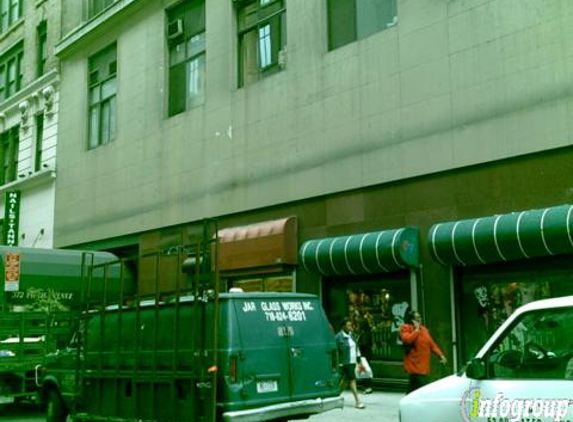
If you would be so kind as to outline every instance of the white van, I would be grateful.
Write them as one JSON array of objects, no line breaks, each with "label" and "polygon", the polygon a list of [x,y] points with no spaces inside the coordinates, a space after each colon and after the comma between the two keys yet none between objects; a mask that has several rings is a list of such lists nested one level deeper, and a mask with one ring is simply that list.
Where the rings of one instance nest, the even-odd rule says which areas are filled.
[{"label": "white van", "polygon": [[[463,371],[430,384],[404,397],[400,403],[400,422],[478,422],[543,422],[556,421],[573,422],[573,296],[531,302],[517,309],[491,337]],[[464,335],[473,335],[470,331]]]}]

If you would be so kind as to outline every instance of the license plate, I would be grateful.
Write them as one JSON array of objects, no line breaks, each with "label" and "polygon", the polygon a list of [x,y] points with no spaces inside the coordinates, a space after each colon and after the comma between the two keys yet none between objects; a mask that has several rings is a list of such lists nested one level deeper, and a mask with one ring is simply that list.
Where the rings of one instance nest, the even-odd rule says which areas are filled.
[{"label": "license plate", "polygon": [[258,381],[257,384],[257,393],[265,393],[274,392],[278,391],[278,382],[275,380],[266,380],[264,381]]},{"label": "license plate", "polygon": [[4,404],[13,403],[14,401],[14,397],[10,397],[0,396],[0,404]]}]

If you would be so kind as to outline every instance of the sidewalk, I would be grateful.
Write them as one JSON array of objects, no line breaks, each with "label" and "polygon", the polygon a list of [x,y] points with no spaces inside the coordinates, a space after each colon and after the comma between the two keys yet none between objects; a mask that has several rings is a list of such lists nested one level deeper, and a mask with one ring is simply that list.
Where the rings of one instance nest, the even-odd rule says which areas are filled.
[{"label": "sidewalk", "polygon": [[313,416],[308,419],[309,422],[349,422],[353,421],[368,422],[398,422],[398,406],[400,399],[406,394],[394,392],[375,392],[369,395],[360,395],[362,400],[367,407],[364,409],[356,409],[354,406],[354,400],[350,391],[345,391],[343,395],[345,400],[345,407],[341,410],[337,409],[318,415]]}]

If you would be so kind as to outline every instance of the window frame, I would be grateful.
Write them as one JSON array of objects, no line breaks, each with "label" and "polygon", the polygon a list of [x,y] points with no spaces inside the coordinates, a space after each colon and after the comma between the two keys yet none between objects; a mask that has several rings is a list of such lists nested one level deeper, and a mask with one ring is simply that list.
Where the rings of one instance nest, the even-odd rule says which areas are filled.
[{"label": "window frame", "polygon": [[0,163],[2,163],[2,170],[0,173],[0,185],[4,185],[12,182],[16,180],[19,154],[19,134],[20,126],[18,125],[6,130],[0,134]]},{"label": "window frame", "polygon": [[[286,21],[286,0],[244,0],[237,2],[236,14],[237,18],[238,88],[243,87],[283,70],[284,62],[282,55],[287,44]],[[267,61],[263,63],[263,55],[261,51],[262,40],[268,40],[268,51],[264,56]],[[255,49],[256,58],[247,58],[249,52],[248,47]],[[254,22],[248,22],[249,14],[257,14]],[[256,68],[256,72],[247,72],[247,65],[251,70]],[[247,61],[255,60],[255,66]],[[268,32],[260,32],[268,27]],[[250,7],[254,11],[247,11]]]},{"label": "window frame", "polygon": [[44,125],[44,113],[40,112],[35,115],[35,126],[36,130],[35,134],[34,155],[34,171],[37,172],[42,169],[43,147]]},{"label": "window frame", "polygon": [[[5,101],[21,89],[23,77],[23,66],[22,66],[24,50],[23,49],[23,40],[16,45],[1,56],[0,57],[0,102]],[[12,64],[14,67],[14,71],[12,76],[10,71]]]},{"label": "window frame", "polygon": [[[116,139],[117,133],[117,78],[118,74],[117,63],[117,44],[113,43],[99,51],[88,58],[87,99],[87,149],[92,150],[110,143]],[[114,85],[111,94],[106,94],[105,90],[110,84]],[[104,132],[104,123],[107,114],[108,129]],[[94,116],[96,117],[95,122],[96,126],[94,127]],[[103,77],[100,77],[100,73],[103,73]],[[105,69],[107,72],[100,72]],[[94,131],[97,131],[94,138]],[[93,99],[95,95],[96,100]]]},{"label": "window frame", "polygon": [[[182,21],[183,29],[179,35],[175,36],[166,33],[168,61],[168,79],[167,116],[172,117],[205,103],[206,51],[206,0],[187,0],[170,9],[166,10],[166,29],[178,21]],[[182,82],[183,78],[184,90],[184,98],[174,96]],[[196,76],[191,80],[192,75]],[[193,85],[195,89],[191,90]]]},{"label": "window frame", "polygon": [[23,0],[0,0],[0,33],[5,33],[12,26],[22,17],[23,7]]},{"label": "window frame", "polygon": [[38,78],[45,74],[48,55],[47,40],[47,21],[45,20],[38,25],[36,29],[37,51],[37,64],[36,69]]},{"label": "window frame", "polygon": [[[391,3],[388,4],[388,14],[393,13],[392,20],[383,20],[383,16],[376,24],[376,29],[371,29],[363,34],[361,28],[365,27],[365,23],[361,23],[361,16],[363,16],[359,11],[359,2],[362,0],[328,0],[326,5],[327,21],[327,45],[328,51],[333,51],[344,46],[366,38],[371,35],[379,33],[396,25],[398,17],[397,0],[384,0]],[[340,32],[333,32],[332,27],[342,28],[343,27],[350,31],[346,34],[342,36]],[[348,16],[350,9],[354,16],[349,16],[342,26],[337,17],[344,16]],[[334,40],[336,34],[341,38],[336,43]],[[345,14],[341,7],[349,8]],[[336,7],[337,1],[340,6]],[[365,16],[372,16],[368,14]],[[335,25],[335,19],[337,24]]]},{"label": "window frame", "polygon": [[95,17],[111,6],[119,0],[85,0],[85,15],[88,21],[89,20]]}]

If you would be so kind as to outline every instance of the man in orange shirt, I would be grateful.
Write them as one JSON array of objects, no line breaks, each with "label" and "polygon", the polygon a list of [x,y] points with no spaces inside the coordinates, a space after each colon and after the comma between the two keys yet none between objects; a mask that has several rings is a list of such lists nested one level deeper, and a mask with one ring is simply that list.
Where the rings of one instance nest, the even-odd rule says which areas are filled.
[{"label": "man in orange shirt", "polygon": [[432,353],[436,354],[439,358],[441,364],[446,364],[448,360],[432,338],[427,328],[421,323],[422,319],[420,313],[416,311],[411,311],[408,315],[406,323],[402,325],[400,335],[403,342],[409,349],[404,358],[404,367],[409,375],[409,382],[407,394],[427,384],[430,371],[430,362]]}]

